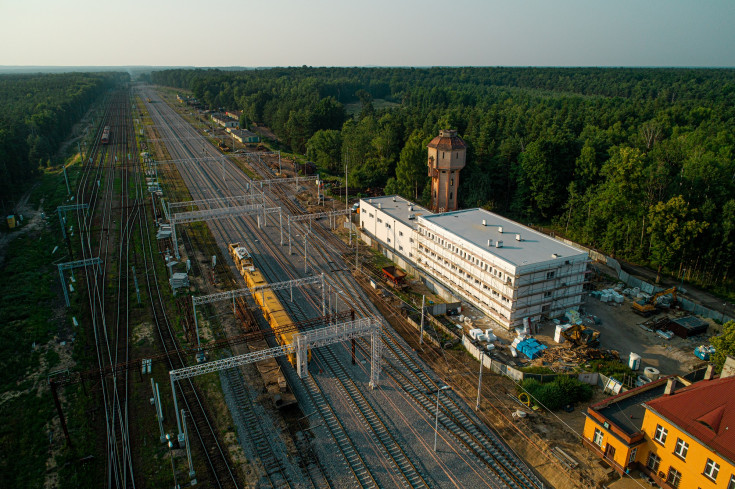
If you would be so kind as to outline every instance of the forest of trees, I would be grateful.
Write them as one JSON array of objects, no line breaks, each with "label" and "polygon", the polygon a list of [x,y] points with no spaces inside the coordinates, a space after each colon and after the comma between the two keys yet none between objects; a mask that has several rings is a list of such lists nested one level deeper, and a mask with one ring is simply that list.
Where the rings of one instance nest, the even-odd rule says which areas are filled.
[{"label": "forest of trees", "polygon": [[[340,173],[349,154],[350,181],[360,187],[384,187],[386,193],[397,193],[426,204],[427,197],[426,144],[442,128],[456,128],[468,144],[468,161],[461,178],[460,200],[463,207],[481,206],[526,223],[550,225],[563,235],[617,257],[644,264],[724,291],[732,291],[735,239],[735,69],[464,68],[314,68],[304,67],[240,71],[196,70],[170,70],[151,73],[153,83],[190,90],[207,106],[242,109],[246,120],[268,125],[282,142],[316,162],[324,172]],[[346,115],[345,105],[359,102],[361,109],[354,117]]]},{"label": "forest of trees", "polygon": [[65,74],[0,75],[0,173],[0,194],[4,199],[15,197],[25,188],[24,184],[34,177],[39,168],[52,163],[61,144],[69,135],[74,124],[78,122],[94,101],[106,90],[128,77],[118,73],[91,74],[87,73],[69,73]]}]

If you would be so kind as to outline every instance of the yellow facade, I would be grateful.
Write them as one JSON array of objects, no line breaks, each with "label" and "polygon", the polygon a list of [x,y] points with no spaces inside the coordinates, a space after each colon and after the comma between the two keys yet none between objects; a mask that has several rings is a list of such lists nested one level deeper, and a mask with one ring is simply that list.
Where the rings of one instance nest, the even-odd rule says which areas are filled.
[{"label": "yellow facade", "polygon": [[609,422],[598,413],[590,410],[587,414],[587,418],[584,426],[583,435],[585,443],[588,447],[596,452],[600,457],[604,458],[620,472],[624,472],[632,464],[641,460],[641,452],[645,450],[644,437],[640,434],[630,435]]},{"label": "yellow facade", "polygon": [[[669,471],[672,467],[682,475],[678,487],[682,489],[735,489],[735,465],[717,454],[683,431],[656,413],[647,408],[643,421],[642,430],[646,439],[645,448],[641,448],[645,453],[638,453],[638,460],[642,466],[647,466],[650,453],[655,453],[660,459],[656,472],[662,480],[666,480],[669,476]],[[708,459],[714,461],[719,467],[715,482],[704,475]],[[678,439],[688,444],[684,459],[676,454]],[[663,444],[655,439],[659,425],[666,430],[666,436]],[[731,479],[734,484],[730,487]]]}]

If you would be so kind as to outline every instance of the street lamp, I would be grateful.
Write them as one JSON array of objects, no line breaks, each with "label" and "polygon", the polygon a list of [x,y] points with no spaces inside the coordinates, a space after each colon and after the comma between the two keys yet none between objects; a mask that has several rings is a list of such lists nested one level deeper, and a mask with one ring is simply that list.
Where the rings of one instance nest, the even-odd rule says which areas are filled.
[{"label": "street lamp", "polygon": [[439,403],[440,392],[452,388],[448,385],[443,385],[445,386],[440,387],[435,390],[428,391],[426,394],[431,395],[435,393],[437,394],[435,424],[434,448],[435,453],[437,449],[438,425]]}]

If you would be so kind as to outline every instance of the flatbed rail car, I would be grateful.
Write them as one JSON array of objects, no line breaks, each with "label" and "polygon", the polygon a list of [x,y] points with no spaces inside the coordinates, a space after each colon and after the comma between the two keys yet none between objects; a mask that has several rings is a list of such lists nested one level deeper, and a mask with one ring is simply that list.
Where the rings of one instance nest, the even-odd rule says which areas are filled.
[{"label": "flatbed rail car", "polygon": [[109,142],[110,132],[110,128],[109,126],[105,126],[102,133],[101,142],[103,144],[108,144]]},{"label": "flatbed rail car", "polygon": [[[264,317],[270,325],[280,345],[291,345],[295,340],[295,335],[299,332],[294,330],[293,322],[275,293],[270,288],[266,288],[254,294],[253,298],[260,307]],[[266,286],[267,282],[260,271],[254,267],[252,258],[246,248],[237,243],[232,243],[228,245],[229,251],[238,271],[245,280],[248,288],[253,289],[260,286]],[[296,354],[289,354],[288,361],[296,368]],[[311,350],[308,350],[308,361],[311,361]]]}]

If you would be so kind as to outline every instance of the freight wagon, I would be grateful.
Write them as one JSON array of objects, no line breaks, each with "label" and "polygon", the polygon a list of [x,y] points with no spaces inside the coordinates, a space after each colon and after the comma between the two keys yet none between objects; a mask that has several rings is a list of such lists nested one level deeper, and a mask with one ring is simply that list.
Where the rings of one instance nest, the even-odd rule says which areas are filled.
[{"label": "freight wagon", "polygon": [[101,141],[102,144],[109,144],[110,128],[109,126],[105,126],[105,127],[102,134]]}]

